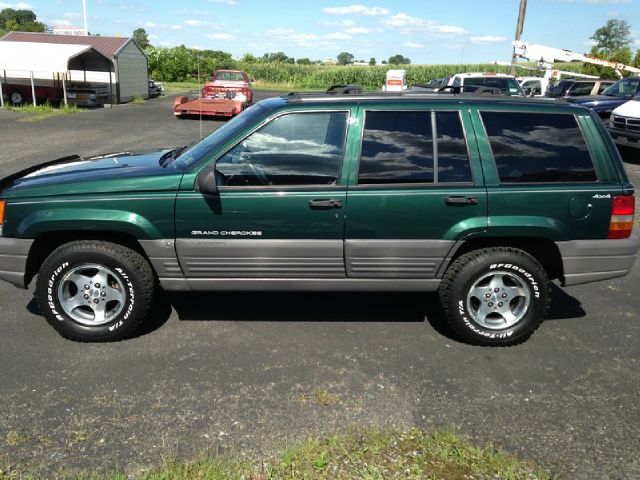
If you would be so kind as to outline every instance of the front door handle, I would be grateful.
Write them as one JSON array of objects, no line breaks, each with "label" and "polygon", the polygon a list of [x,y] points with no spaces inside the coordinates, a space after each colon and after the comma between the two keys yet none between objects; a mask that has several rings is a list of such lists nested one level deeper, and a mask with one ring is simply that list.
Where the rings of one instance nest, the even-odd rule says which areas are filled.
[{"label": "front door handle", "polygon": [[342,208],[342,200],[330,199],[318,199],[309,201],[310,208],[315,209],[325,209]]},{"label": "front door handle", "polygon": [[454,196],[450,196],[445,199],[445,204],[448,205],[455,206],[474,205],[478,205],[478,198],[476,197]]}]

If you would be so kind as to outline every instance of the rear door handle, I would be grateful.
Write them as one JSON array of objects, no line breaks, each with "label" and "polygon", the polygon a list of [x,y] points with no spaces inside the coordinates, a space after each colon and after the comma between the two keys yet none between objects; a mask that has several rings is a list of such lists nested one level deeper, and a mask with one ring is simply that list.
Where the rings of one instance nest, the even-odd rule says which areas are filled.
[{"label": "rear door handle", "polygon": [[318,199],[309,201],[310,208],[315,209],[323,209],[342,208],[342,200],[330,199]]},{"label": "rear door handle", "polygon": [[478,198],[476,197],[454,196],[450,196],[445,199],[445,204],[455,206],[474,205],[478,205]]}]

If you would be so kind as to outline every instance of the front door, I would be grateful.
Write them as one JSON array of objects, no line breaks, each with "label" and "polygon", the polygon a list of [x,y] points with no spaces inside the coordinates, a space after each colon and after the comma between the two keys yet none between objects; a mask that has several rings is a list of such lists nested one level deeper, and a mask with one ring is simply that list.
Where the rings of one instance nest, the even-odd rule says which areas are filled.
[{"label": "front door", "polygon": [[482,231],[487,228],[487,196],[468,110],[455,105],[446,107],[434,103],[433,107],[421,105],[410,110],[391,106],[366,108],[362,113],[364,126],[359,166],[351,172],[348,200],[349,209],[346,228],[345,255],[348,276],[358,278],[435,278],[445,258],[452,254],[454,245],[467,234]]},{"label": "front door", "polygon": [[182,269],[187,277],[196,279],[251,278],[339,278],[345,276],[343,252],[344,220],[343,212],[346,202],[346,181],[341,178],[342,160],[350,111],[292,112],[277,116],[253,132],[216,160],[216,174],[219,191],[218,195],[204,195],[196,190],[180,192],[176,205],[176,248]]}]

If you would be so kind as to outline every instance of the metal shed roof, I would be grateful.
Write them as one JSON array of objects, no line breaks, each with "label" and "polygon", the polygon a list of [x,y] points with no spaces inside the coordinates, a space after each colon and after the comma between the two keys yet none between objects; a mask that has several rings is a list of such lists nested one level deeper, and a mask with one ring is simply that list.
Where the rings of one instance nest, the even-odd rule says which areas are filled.
[{"label": "metal shed roof", "polygon": [[12,31],[3,36],[0,41],[26,42],[47,43],[61,45],[65,44],[82,45],[90,45],[99,52],[108,57],[115,57],[119,52],[131,39],[124,37],[84,36],[70,35],[59,35],[31,32],[18,32]]},{"label": "metal shed roof", "polygon": [[89,45],[66,45],[43,43],[32,43],[1,41],[0,46],[0,70],[30,71],[63,73],[69,70],[87,70],[108,72],[112,70],[112,64],[109,58],[105,56]]}]

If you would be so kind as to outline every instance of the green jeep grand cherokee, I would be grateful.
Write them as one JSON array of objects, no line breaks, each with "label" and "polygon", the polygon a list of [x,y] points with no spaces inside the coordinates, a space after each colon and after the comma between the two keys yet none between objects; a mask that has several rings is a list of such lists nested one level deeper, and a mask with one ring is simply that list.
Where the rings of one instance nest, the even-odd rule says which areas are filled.
[{"label": "green jeep grand cherokee", "polygon": [[272,290],[438,291],[447,323],[464,341],[485,345],[509,345],[523,341],[540,325],[549,307],[551,279],[570,285],[619,277],[631,271],[640,243],[633,233],[634,194],[619,155],[600,119],[589,110],[554,101],[461,95],[293,95],[261,101],[193,147],[142,154],[124,153],[91,158],[67,157],[11,175],[0,183],[3,212],[0,242],[0,278],[24,288],[37,275],[36,296],[43,315],[65,338],[82,341],[108,341],[128,337],[148,315],[158,289],[188,291]]}]

